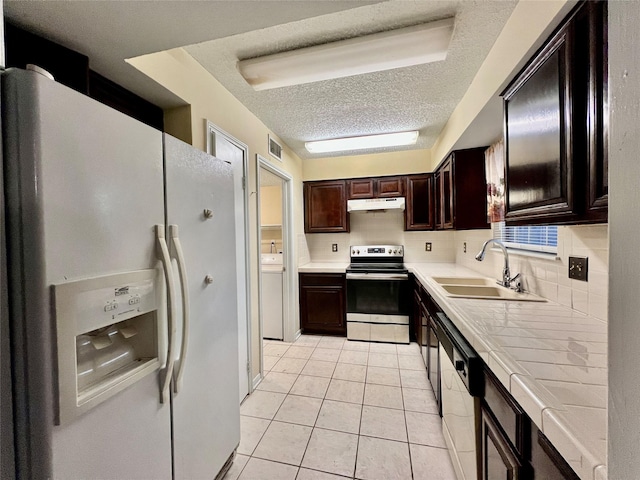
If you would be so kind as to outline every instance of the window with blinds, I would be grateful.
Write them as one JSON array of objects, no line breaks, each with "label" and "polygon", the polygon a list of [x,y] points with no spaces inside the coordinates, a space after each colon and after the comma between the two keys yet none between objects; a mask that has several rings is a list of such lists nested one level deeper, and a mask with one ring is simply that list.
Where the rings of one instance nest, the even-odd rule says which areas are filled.
[{"label": "window with blinds", "polygon": [[506,226],[504,222],[492,223],[493,227],[494,238],[503,242],[507,247],[512,248],[530,251],[550,253],[557,253],[557,243],[558,239],[557,226]]}]

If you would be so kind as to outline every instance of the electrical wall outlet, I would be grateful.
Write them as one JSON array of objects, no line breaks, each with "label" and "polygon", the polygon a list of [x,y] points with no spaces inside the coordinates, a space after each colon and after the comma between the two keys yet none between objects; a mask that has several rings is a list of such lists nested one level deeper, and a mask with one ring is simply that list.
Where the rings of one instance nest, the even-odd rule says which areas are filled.
[{"label": "electrical wall outlet", "polygon": [[463,253],[466,253],[467,251],[467,242],[463,242]]},{"label": "electrical wall outlet", "polygon": [[334,243],[332,245],[332,252],[338,252],[338,244]]},{"label": "electrical wall outlet", "polygon": [[425,245],[425,251],[430,252],[432,251],[432,243],[430,242],[426,242]]},{"label": "electrical wall outlet", "polygon": [[584,281],[588,281],[588,257],[575,257],[569,256],[568,274],[569,278]]}]

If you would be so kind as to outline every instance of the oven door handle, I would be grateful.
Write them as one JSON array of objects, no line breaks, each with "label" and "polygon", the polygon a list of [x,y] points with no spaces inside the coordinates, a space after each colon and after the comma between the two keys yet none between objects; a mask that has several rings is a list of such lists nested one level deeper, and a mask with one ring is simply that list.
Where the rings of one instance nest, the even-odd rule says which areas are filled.
[{"label": "oven door handle", "polygon": [[408,280],[409,276],[408,274],[395,274],[373,273],[346,273],[346,280]]}]

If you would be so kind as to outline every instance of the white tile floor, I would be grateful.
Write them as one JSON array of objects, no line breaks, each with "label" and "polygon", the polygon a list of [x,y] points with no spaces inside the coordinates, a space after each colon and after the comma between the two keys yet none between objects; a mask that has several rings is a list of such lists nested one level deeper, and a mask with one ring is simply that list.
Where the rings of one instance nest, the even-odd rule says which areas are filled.
[{"label": "white tile floor", "polygon": [[437,409],[417,344],[397,345],[347,341],[343,338],[303,335],[293,344],[265,340],[264,352],[265,377],[257,389],[241,406],[241,442],[236,460],[224,480],[326,480],[348,478],[368,480],[456,479],[443,438]]}]

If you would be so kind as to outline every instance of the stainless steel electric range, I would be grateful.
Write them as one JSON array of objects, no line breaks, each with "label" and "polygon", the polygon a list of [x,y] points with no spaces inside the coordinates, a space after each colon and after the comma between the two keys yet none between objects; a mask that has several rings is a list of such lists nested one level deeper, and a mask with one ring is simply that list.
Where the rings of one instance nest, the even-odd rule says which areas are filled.
[{"label": "stainless steel electric range", "polygon": [[347,339],[352,340],[405,343],[409,343],[410,287],[408,271],[403,263],[404,246],[394,245],[364,245],[366,246],[351,246],[351,263],[346,272],[347,294]]}]

